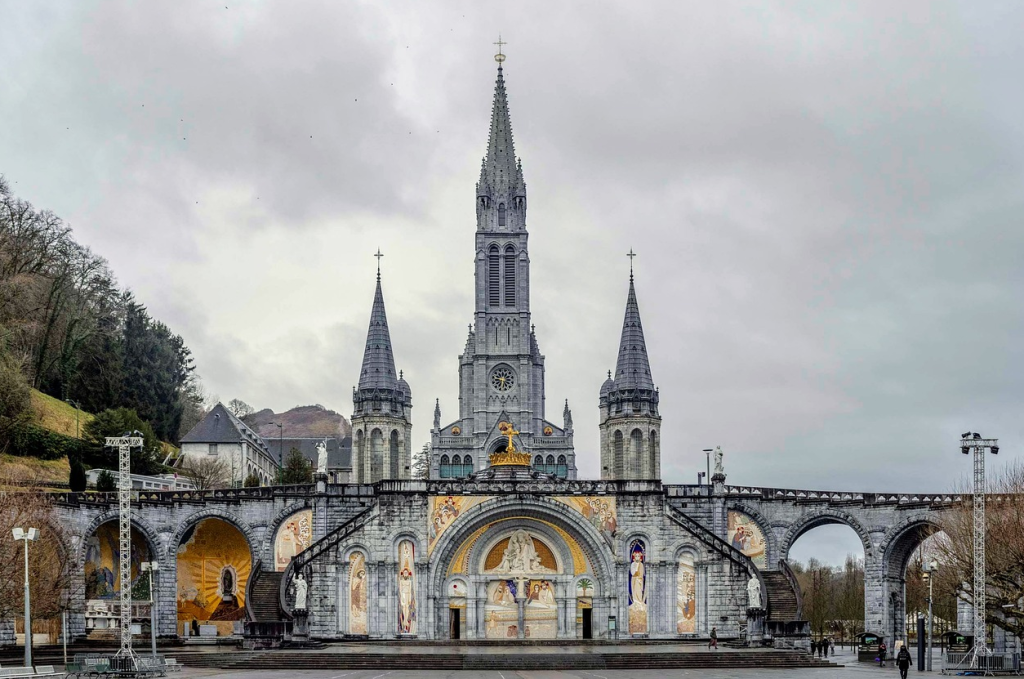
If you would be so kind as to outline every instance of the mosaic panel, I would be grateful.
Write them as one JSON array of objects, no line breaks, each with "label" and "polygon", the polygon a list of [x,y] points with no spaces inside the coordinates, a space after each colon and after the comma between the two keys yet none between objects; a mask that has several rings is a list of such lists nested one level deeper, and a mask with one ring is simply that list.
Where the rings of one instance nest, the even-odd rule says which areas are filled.
[{"label": "mosaic panel", "polygon": [[279,528],[275,539],[275,570],[284,571],[295,556],[307,548],[312,542],[312,509],[300,511],[290,516]]},{"label": "mosaic panel", "polygon": [[459,516],[469,509],[489,499],[491,496],[429,496],[428,523],[428,540],[427,551],[428,555],[432,553],[433,549],[444,532]]},{"label": "mosaic panel", "polygon": [[755,521],[745,513],[729,510],[728,515],[728,540],[732,546],[750,558],[759,569],[763,569],[767,566],[766,549],[766,541],[761,529]]}]

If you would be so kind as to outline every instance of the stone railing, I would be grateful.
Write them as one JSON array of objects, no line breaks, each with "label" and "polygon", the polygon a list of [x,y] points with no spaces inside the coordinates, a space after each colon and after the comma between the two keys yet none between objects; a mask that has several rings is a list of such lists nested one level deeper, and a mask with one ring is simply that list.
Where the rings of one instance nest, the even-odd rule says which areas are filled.
[{"label": "stone railing", "polygon": [[431,495],[448,495],[473,494],[486,495],[504,493],[527,493],[561,495],[584,495],[652,493],[661,493],[663,489],[659,481],[620,481],[550,480],[542,479],[521,481],[461,479],[443,479],[445,480],[414,481],[392,480],[379,482],[376,487],[379,494],[394,493],[423,493]]},{"label": "stone railing", "polygon": [[838,503],[861,504],[868,506],[886,505],[907,506],[948,506],[959,503],[964,499],[958,494],[902,493],[872,493],[845,491],[826,491],[739,486],[725,486],[725,496],[732,498],[754,498],[762,500],[784,500],[805,503]]},{"label": "stone railing", "polygon": [[[143,491],[133,490],[131,496],[134,503],[151,503],[158,504],[191,503],[201,504],[216,502],[266,501],[281,497],[312,497],[318,494],[314,483],[296,485],[227,489],[218,489],[202,491],[186,490],[164,491]],[[57,504],[73,506],[99,506],[118,505],[118,492],[69,493],[55,493],[51,496]],[[345,486],[337,486],[329,487],[329,493],[341,495],[373,495],[373,487],[350,484]]]}]

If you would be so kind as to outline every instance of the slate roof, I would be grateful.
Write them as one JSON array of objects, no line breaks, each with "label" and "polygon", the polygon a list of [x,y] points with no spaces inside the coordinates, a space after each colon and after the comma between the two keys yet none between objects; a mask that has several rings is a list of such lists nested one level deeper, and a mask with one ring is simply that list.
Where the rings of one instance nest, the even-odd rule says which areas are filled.
[{"label": "slate roof", "polygon": [[181,439],[180,443],[237,443],[242,439],[246,439],[256,446],[270,453],[265,440],[233,414],[222,403],[217,403],[206,416]]},{"label": "slate roof", "polygon": [[328,457],[328,470],[352,469],[351,454],[352,440],[351,436],[346,436],[343,440],[336,437],[286,437],[280,438],[275,437],[267,439],[273,458],[277,462],[279,449],[283,449],[283,459],[286,459],[291,449],[296,448],[301,452],[304,458],[310,462],[315,469],[318,462],[318,457],[316,446],[320,441],[326,441]]},{"label": "slate roof", "polygon": [[639,389],[654,390],[643,330],[634,286],[633,277],[631,273],[620,344],[614,376],[615,389]]},{"label": "slate roof", "polygon": [[379,272],[377,281],[358,386],[359,390],[385,389],[400,390],[387,321]]}]

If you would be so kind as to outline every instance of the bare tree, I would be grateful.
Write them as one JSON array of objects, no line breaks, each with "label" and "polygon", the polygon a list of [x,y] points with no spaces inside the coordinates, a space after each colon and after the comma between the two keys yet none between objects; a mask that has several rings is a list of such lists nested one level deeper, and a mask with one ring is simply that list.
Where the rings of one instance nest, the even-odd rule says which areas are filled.
[{"label": "bare tree", "polygon": [[[988,623],[1019,636],[1024,634],[1024,608],[1020,605],[1024,596],[1024,464],[1013,462],[997,473],[989,476],[986,507],[986,618]],[[962,486],[959,494],[965,501],[943,515],[941,522],[942,534],[938,535],[936,549],[941,566],[935,585],[937,600],[940,588],[947,596],[953,594],[969,602],[973,601],[973,514],[970,493]]]},{"label": "bare tree", "polygon": [[255,412],[254,408],[245,402],[239,399],[233,399],[228,402],[227,407],[235,416],[241,419]]},{"label": "bare tree", "polygon": [[186,455],[181,465],[181,474],[195,486],[196,490],[208,490],[226,486],[229,482],[230,474],[227,463],[217,456],[200,456]]},{"label": "bare tree", "polygon": [[0,582],[0,619],[10,620],[21,614],[23,598],[24,544],[10,538],[13,528],[37,528],[40,536],[29,544],[29,576],[32,598],[32,613],[35,620],[42,620],[59,616],[61,610],[67,608],[77,585],[71,571],[70,539],[56,515],[50,499],[45,493],[29,492],[12,484],[8,478],[0,479],[0,536],[0,567],[6,575]]}]

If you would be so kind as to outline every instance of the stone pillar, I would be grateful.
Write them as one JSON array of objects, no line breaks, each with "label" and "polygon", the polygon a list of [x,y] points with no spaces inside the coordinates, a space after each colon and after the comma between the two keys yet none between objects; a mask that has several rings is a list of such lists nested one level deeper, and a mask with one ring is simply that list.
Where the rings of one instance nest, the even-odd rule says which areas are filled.
[{"label": "stone pillar", "polygon": [[338,566],[338,576],[335,583],[336,591],[336,599],[338,608],[336,616],[337,632],[339,636],[351,633],[350,619],[351,605],[351,593],[349,585],[350,581],[350,563],[347,559],[340,562]]},{"label": "stone pillar", "polygon": [[568,605],[567,607],[566,587],[565,583],[561,581],[554,582],[557,610],[557,617],[556,638],[565,638],[569,637],[568,631],[569,627],[567,613]]},{"label": "stone pillar", "polygon": [[485,609],[486,601],[486,582],[470,583],[475,589],[477,595],[475,599],[476,605],[476,617],[474,629],[476,634],[476,638],[482,639],[486,637],[486,613]]},{"label": "stone pillar", "polygon": [[517,633],[517,639],[525,639],[525,599],[522,595],[521,591],[517,589],[517,595],[516,599],[517,607],[517,622],[518,626]]},{"label": "stone pillar", "polygon": [[710,625],[708,624],[709,616],[708,575],[708,564],[704,561],[695,562],[696,579],[695,588],[696,589],[695,596],[698,607],[696,614],[696,630],[698,634],[704,635],[708,635],[710,631]]},{"label": "stone pillar", "polygon": [[886,616],[888,612],[888,588],[883,578],[882,565],[877,558],[866,554],[864,564],[864,580],[865,614],[864,627],[865,631],[883,635],[891,649],[892,645],[891,627],[887,630],[885,626]]},{"label": "stone pillar", "polygon": [[383,622],[381,609],[384,602],[382,596],[385,586],[382,580],[383,574],[383,562],[368,562],[366,564],[368,579],[367,605],[368,609],[368,630],[369,636],[379,638],[384,636]]}]

